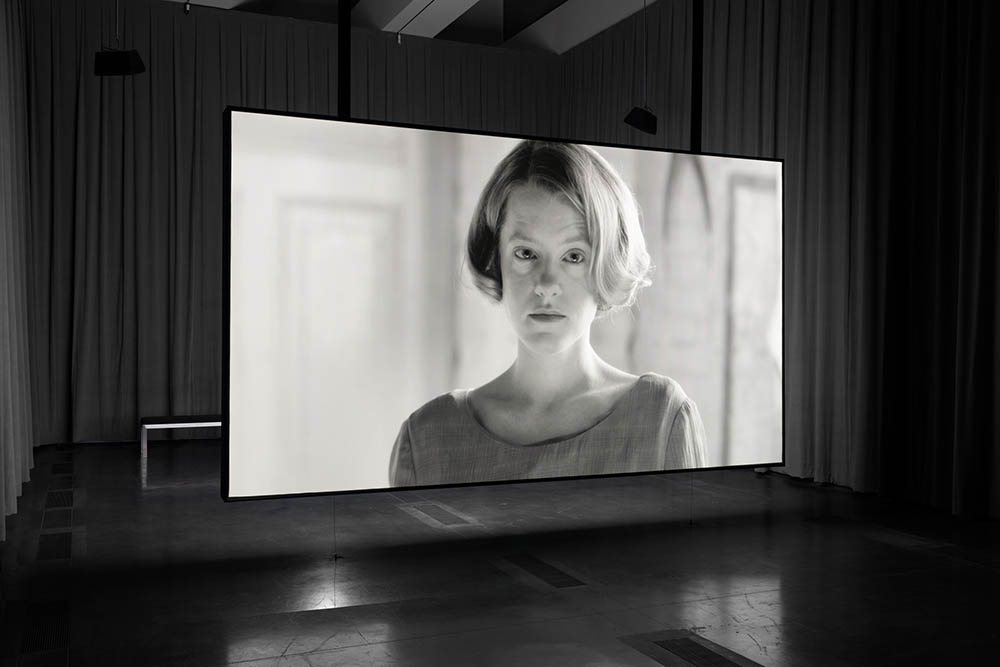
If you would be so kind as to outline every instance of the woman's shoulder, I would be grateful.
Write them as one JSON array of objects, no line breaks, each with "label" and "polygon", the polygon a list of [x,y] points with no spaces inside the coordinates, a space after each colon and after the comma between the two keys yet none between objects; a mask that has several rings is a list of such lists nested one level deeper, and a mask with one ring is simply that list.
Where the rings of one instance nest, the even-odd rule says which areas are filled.
[{"label": "woman's shoulder", "polygon": [[463,413],[462,403],[466,390],[457,389],[439,395],[423,404],[411,413],[407,420],[411,428],[444,422],[453,423],[458,415]]},{"label": "woman's shoulder", "polygon": [[659,415],[666,420],[672,420],[676,414],[692,401],[679,382],[668,376],[652,372],[642,374],[636,384],[634,400],[643,408]]},{"label": "woman's shoulder", "polygon": [[657,396],[665,400],[676,400],[682,402],[688,398],[680,383],[670,377],[653,372],[642,373],[637,382],[637,385],[645,388],[647,393]]},{"label": "woman's shoulder", "polygon": [[641,414],[656,415],[652,420],[661,436],[658,440],[664,444],[661,464],[663,469],[669,470],[701,467],[705,465],[705,432],[696,403],[688,395],[679,382],[667,376],[654,373],[645,373],[640,380],[646,391],[639,397]]}]

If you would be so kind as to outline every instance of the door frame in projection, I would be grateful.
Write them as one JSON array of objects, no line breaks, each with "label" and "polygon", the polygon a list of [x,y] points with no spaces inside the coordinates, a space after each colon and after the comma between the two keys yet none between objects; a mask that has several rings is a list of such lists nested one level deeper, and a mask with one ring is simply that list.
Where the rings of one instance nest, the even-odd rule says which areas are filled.
[{"label": "door frame in projection", "polygon": [[[306,460],[298,460],[305,470],[326,467],[329,479],[339,476],[346,458],[353,465],[350,482],[384,475],[389,457],[378,455],[380,442],[392,443],[397,426],[384,420],[384,414],[402,411],[413,401],[392,396],[400,387],[400,377],[412,377],[417,354],[408,347],[413,341],[403,334],[403,310],[388,295],[398,294],[398,272],[385,269],[400,266],[402,254],[393,225],[399,214],[395,207],[319,200],[287,200],[279,203],[279,216],[286,228],[279,241],[279,280],[287,289],[279,308],[280,318],[287,323],[278,347],[290,352],[289,362],[303,382],[278,395],[278,414],[291,414],[306,407],[306,420],[290,420],[286,437],[298,442],[325,443],[335,451],[306,451]],[[371,414],[372,396],[385,396],[393,405],[379,405],[378,414]],[[350,390],[330,397],[330,388],[349,384]],[[309,405],[323,395],[329,403]]]},{"label": "door frame in projection", "polygon": [[[259,132],[242,147],[232,174],[239,170],[242,178],[230,185],[233,193],[230,249],[252,252],[255,239],[273,247],[272,259],[244,257],[230,267],[234,287],[243,273],[249,282],[276,286],[260,295],[267,300],[255,302],[247,296],[230,305],[230,336],[254,336],[241,361],[230,351],[228,400],[259,406],[264,391],[270,392],[268,403],[274,402],[276,419],[257,422],[251,414],[240,417],[252,423],[229,423],[226,497],[233,499],[383,487],[387,484],[389,455],[400,423],[423,395],[420,367],[426,336],[422,326],[407,331],[401,324],[418,321],[426,300],[424,283],[411,277],[423,275],[424,263],[419,213],[424,207],[426,171],[424,138],[415,133],[402,133],[389,140],[384,135],[368,146],[355,137],[286,145]],[[297,403],[290,399],[301,389],[290,389],[282,365],[293,362],[303,348],[293,344],[296,336],[322,343],[322,334],[302,327],[283,295],[282,281],[293,281],[319,309],[324,291],[312,281],[340,283],[373,305],[372,340],[392,338],[378,347],[385,351],[356,374],[354,387],[364,391],[391,383],[391,391],[380,392],[378,419],[338,410],[335,404],[310,418],[311,426],[296,425]],[[336,251],[338,236],[372,250],[364,260],[375,277],[362,285],[356,276],[350,279],[305,280],[316,273],[294,258],[275,257],[284,243],[288,249],[318,244],[308,252]],[[349,442],[343,432],[350,417],[363,422],[370,439],[365,443]],[[253,364],[252,357],[266,354],[273,369],[269,379],[232,364]],[[238,225],[236,212],[247,207],[262,214],[266,224]],[[253,464],[233,467],[231,451],[241,443]],[[256,329],[270,322],[251,320],[251,316],[277,319],[274,330],[243,334],[241,327]],[[323,447],[307,447],[302,433],[318,433]],[[365,315],[347,312],[355,325],[365,321]],[[358,351],[344,350],[344,357],[360,359]],[[331,267],[332,256],[312,263]],[[293,232],[288,240],[280,240],[285,231]],[[378,185],[358,189],[358,182]],[[314,392],[323,383],[310,381]]]},{"label": "door frame in projection", "polygon": [[[721,240],[719,226],[713,223],[714,209],[707,175],[698,154],[674,154],[663,175],[665,180],[659,184],[662,200],[656,207],[657,217],[647,221],[647,243],[654,265],[653,284],[640,294],[638,326],[634,346],[637,368],[653,370],[676,379],[699,408],[706,434],[706,468],[725,465],[721,410],[724,402],[722,347],[724,324],[720,259],[717,247]],[[644,312],[641,304],[655,301],[659,308]],[[700,294],[702,298],[692,299],[691,294]]]},{"label": "door frame in projection", "polygon": [[[761,460],[773,441],[782,439],[782,287],[781,264],[767,254],[782,254],[780,195],[778,179],[767,175],[740,172],[729,174],[726,185],[727,201],[726,229],[727,233],[725,364],[724,444],[728,461],[732,459],[736,441],[744,459]],[[746,294],[745,290],[766,284],[747,275],[772,269],[774,274],[768,284],[775,289],[772,293]],[[748,206],[747,197],[757,206]],[[761,306],[764,312],[755,312]]]}]

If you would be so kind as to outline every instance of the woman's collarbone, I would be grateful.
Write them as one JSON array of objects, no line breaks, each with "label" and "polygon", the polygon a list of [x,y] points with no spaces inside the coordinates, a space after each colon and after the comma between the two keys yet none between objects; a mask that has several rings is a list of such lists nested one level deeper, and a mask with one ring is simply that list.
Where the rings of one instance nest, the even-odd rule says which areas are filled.
[{"label": "woman's collarbone", "polygon": [[490,400],[479,406],[482,418],[489,430],[506,442],[523,445],[569,437],[587,430],[597,424],[615,403],[606,399],[594,398],[587,400],[578,398],[570,401],[564,401],[543,406],[528,406],[513,400]]}]

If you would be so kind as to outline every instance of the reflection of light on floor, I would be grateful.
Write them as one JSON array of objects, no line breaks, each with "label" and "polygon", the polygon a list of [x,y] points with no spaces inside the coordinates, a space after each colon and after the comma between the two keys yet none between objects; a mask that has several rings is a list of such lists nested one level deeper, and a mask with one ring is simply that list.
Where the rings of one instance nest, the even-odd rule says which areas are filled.
[{"label": "reflection of light on floor", "polygon": [[335,589],[331,586],[312,591],[303,591],[304,595],[297,600],[290,600],[296,609],[304,611],[341,608],[355,606],[364,603],[357,591],[352,591],[350,587],[342,585]]},{"label": "reflection of light on floor", "polygon": [[688,595],[695,595],[678,604],[679,616],[687,620],[687,626],[722,627],[731,625],[772,626],[783,624],[783,606],[781,594],[781,572],[771,572],[766,574],[725,576],[719,573],[709,573],[687,581]]},{"label": "reflection of light on floor", "polygon": [[310,613],[356,606],[360,603],[357,596],[327,586],[308,591],[289,591],[285,610],[272,616],[247,618],[245,624],[236,619],[226,628],[226,664],[267,658],[270,665],[276,655],[289,656],[320,651],[328,651],[366,644],[365,640],[350,621],[346,620],[339,612],[311,615]]}]

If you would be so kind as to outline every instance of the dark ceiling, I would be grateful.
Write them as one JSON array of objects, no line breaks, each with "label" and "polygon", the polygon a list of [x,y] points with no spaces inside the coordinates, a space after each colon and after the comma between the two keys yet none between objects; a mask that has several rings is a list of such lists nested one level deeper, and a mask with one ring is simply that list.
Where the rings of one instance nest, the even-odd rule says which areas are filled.
[{"label": "dark ceiling", "polygon": [[[437,34],[434,38],[473,43],[499,45],[568,0],[477,0],[471,7],[462,13]],[[264,14],[333,23],[337,23],[340,2],[336,0],[246,0],[235,5],[232,9]],[[351,0],[351,11],[364,0]],[[425,7],[434,3],[426,0]]]},{"label": "dark ceiling", "polygon": [[[353,26],[437,39],[561,53],[620,21],[655,1],[631,0],[350,0]],[[339,0],[192,0],[192,5],[331,23],[338,23]]]}]

